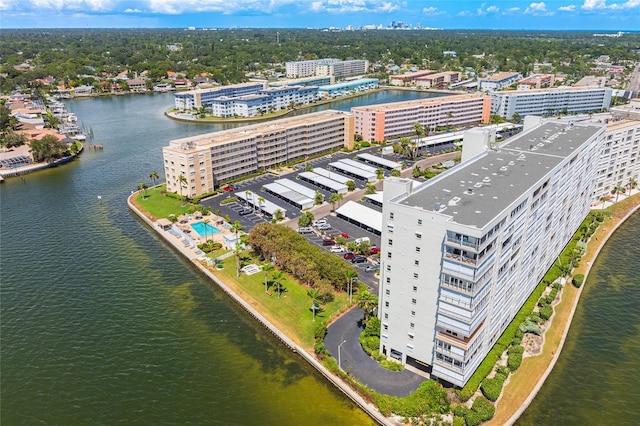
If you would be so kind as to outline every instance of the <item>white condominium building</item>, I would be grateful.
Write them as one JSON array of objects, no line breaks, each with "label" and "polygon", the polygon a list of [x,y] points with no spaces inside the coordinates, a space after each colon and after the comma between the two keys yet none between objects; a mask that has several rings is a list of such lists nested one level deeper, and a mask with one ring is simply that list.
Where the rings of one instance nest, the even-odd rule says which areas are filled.
[{"label": "white condominium building", "polygon": [[516,113],[522,117],[529,115],[549,115],[599,112],[610,107],[612,90],[608,88],[582,88],[561,87],[545,89],[516,91],[503,91],[490,93],[491,99],[491,113],[499,115],[510,120]]},{"label": "white condominium building", "polygon": [[256,94],[265,88],[265,83],[259,82],[251,82],[203,89],[198,89],[176,93],[174,95],[175,108],[182,111],[198,109],[209,104],[211,101],[220,97],[232,97]]},{"label": "white condominium building", "polygon": [[502,89],[510,86],[515,83],[522,78],[521,74],[517,72],[501,72],[490,76],[478,79],[478,86],[480,90],[485,91],[493,91]]},{"label": "white condominium building", "polygon": [[318,65],[330,64],[339,62],[339,59],[333,58],[327,58],[325,59],[313,60],[285,62],[286,72],[287,78],[296,78],[303,77],[312,76],[316,74],[316,69]]},{"label": "white condominium building", "polygon": [[318,64],[316,68],[316,76],[333,76],[338,78],[350,76],[366,74],[370,63],[366,60],[348,60],[346,61],[342,61],[325,64]]},{"label": "white condominium building", "polygon": [[592,198],[594,202],[600,201],[601,197],[614,196],[611,191],[616,187],[625,187],[628,192],[632,188],[628,187],[631,181],[640,182],[640,120],[621,120],[617,121],[609,121],[606,126],[606,131],[597,173],[596,182]]},{"label": "white condominium building", "polygon": [[421,99],[401,102],[355,107],[351,109],[355,119],[355,132],[361,135],[365,141],[380,141],[415,134],[414,125],[419,122],[425,130],[432,131],[441,126],[459,126],[471,124],[489,123],[491,101],[488,96],[480,94],[464,94]]},{"label": "white condominium building", "polygon": [[605,129],[602,125],[561,123],[549,121],[528,129],[496,147],[486,150],[433,179],[421,184],[402,178],[385,180],[384,190],[380,290],[381,352],[404,363],[416,366],[427,364],[432,367],[433,376],[457,386],[465,384],[555,260],[589,211]]},{"label": "white condominium building", "polygon": [[[337,149],[353,146],[353,116],[349,113],[331,110],[315,113],[186,138],[171,141],[163,150],[164,169],[168,191],[191,197],[212,192],[222,184],[259,171],[296,160]],[[181,183],[180,175],[185,178]]]}]

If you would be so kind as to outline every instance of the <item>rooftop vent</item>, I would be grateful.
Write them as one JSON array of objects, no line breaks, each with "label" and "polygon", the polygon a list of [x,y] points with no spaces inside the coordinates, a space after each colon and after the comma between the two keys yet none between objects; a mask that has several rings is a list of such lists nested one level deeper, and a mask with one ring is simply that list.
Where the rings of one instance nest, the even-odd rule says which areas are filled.
[{"label": "rooftop vent", "polygon": [[469,195],[473,195],[473,191],[474,192],[473,188],[467,188],[467,191],[466,189],[465,194]]}]

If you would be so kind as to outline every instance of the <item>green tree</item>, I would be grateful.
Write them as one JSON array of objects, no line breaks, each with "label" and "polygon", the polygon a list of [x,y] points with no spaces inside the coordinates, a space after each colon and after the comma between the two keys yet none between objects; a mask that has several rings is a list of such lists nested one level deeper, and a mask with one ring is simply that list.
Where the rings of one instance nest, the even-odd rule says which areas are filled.
[{"label": "green tree", "polygon": [[25,135],[20,133],[16,133],[12,130],[8,130],[0,134],[0,146],[7,148],[12,148],[22,146],[27,143],[27,139]]},{"label": "green tree", "polygon": [[204,219],[203,222],[205,234],[205,242],[209,241],[208,240],[208,225],[210,222],[210,220],[208,219]]},{"label": "green tree", "polygon": [[282,282],[284,278],[284,275],[283,271],[279,270],[274,270],[271,275],[273,284],[276,286],[278,294],[278,298],[280,298],[281,292],[281,288]]},{"label": "green tree", "polygon": [[391,176],[396,177],[400,177],[401,175],[401,171],[397,169],[395,169],[391,171]]},{"label": "green tree", "polygon": [[630,177],[627,184],[627,187],[629,191],[630,194],[637,186],[637,182],[635,178],[634,177]]},{"label": "green tree", "polygon": [[365,194],[369,195],[377,193],[376,192],[376,187],[375,185],[371,183],[367,183],[366,185],[366,189]]},{"label": "green tree", "polygon": [[384,169],[380,168],[377,168],[376,171],[376,176],[378,180],[383,180],[384,178]]},{"label": "green tree", "polygon": [[274,266],[271,262],[266,262],[262,264],[262,270],[264,275],[265,293],[269,292],[268,291],[268,276],[270,271],[274,270]]},{"label": "green tree", "polygon": [[314,219],[314,214],[308,211],[307,211],[302,213],[298,220],[298,223],[299,227],[306,227],[310,225]]},{"label": "green tree", "polygon": [[329,198],[329,201],[332,205],[332,210],[335,211],[335,205],[339,200],[339,194],[334,192],[333,194],[332,192]]},{"label": "green tree", "polygon": [[358,297],[357,302],[357,306],[361,308],[364,312],[364,322],[367,323],[370,317],[378,305],[378,298],[374,295],[366,288],[361,288]]},{"label": "green tree", "polygon": [[146,191],[148,187],[149,186],[145,183],[140,183],[137,188],[138,188],[139,191],[142,191],[143,199],[145,199],[147,195]]},{"label": "green tree", "polygon": [[362,255],[367,256],[370,254],[371,248],[371,243],[368,241],[363,241],[359,243],[358,250]]},{"label": "green tree", "polygon": [[415,122],[413,126],[413,128],[417,137],[420,138],[424,136],[425,134],[424,128],[423,127],[421,123],[417,122]]},{"label": "green tree", "polygon": [[315,205],[319,205],[323,203],[324,199],[324,195],[318,190],[316,190],[315,193],[314,199],[314,203]]},{"label": "green tree", "polygon": [[353,180],[349,180],[345,182],[345,184],[347,187],[349,192],[351,192],[355,190],[356,186],[355,182]]},{"label": "green tree", "polygon": [[155,185],[156,178],[157,179],[159,179],[159,176],[157,172],[156,171],[152,171],[149,176],[151,179],[154,187]]},{"label": "green tree", "polygon": [[184,186],[186,186],[188,182],[185,176],[181,174],[178,175],[177,179],[180,191],[181,199],[182,197],[184,202],[183,187]]},{"label": "green tree", "polygon": [[423,173],[423,172],[418,164],[416,164],[413,169],[412,172],[412,177],[417,178],[421,177]]},{"label": "green tree", "polygon": [[280,221],[284,220],[284,215],[281,209],[276,209],[274,213],[274,218],[276,222],[280,222]]},{"label": "green tree", "polygon": [[69,152],[67,144],[52,135],[45,135],[41,140],[32,139],[30,143],[31,153],[35,162],[49,162],[64,157],[65,155],[69,155]]}]

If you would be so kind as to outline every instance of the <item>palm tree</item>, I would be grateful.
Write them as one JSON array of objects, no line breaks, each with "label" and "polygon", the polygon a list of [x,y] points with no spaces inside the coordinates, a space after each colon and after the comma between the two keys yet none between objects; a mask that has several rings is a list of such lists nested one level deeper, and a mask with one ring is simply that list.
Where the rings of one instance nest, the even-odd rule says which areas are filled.
[{"label": "palm tree", "polygon": [[208,238],[208,225],[210,222],[210,220],[208,219],[204,219],[202,223],[204,224],[205,238],[205,242],[207,242]]},{"label": "palm tree", "polygon": [[264,204],[265,200],[263,196],[259,196],[258,199],[258,204],[260,209],[262,209],[262,205]]},{"label": "palm tree", "polygon": [[412,176],[415,178],[421,177],[423,173],[423,172],[419,166],[420,165],[416,164],[412,171]]},{"label": "palm tree", "polygon": [[335,210],[335,205],[339,200],[338,193],[332,193],[330,196],[329,201],[332,205],[332,210],[336,211]]},{"label": "palm tree", "polygon": [[284,277],[284,273],[280,270],[276,270],[271,274],[272,282],[276,285],[278,293],[278,298],[280,298],[281,288],[282,281]]},{"label": "palm tree", "polygon": [[284,217],[283,213],[281,209],[276,209],[274,213],[274,218],[276,221],[277,222],[281,221],[285,218]]},{"label": "palm tree", "polygon": [[250,193],[252,196],[252,192],[248,189],[246,189],[245,191],[246,201],[248,205],[249,201],[249,197]]},{"label": "palm tree", "polygon": [[183,202],[184,201],[183,190],[183,185],[185,185],[187,184],[187,180],[185,176],[181,174],[180,174],[177,179],[179,186],[181,198],[183,198]]},{"label": "palm tree", "polygon": [[620,193],[624,193],[626,190],[623,186],[619,185],[617,185],[611,190],[611,194],[616,196],[615,201],[616,204],[618,201],[618,197]]},{"label": "palm tree", "polygon": [[338,206],[339,208],[341,204],[341,200],[342,202],[344,198],[344,194],[340,193],[339,193],[337,197]]},{"label": "palm tree", "polygon": [[321,205],[324,200],[324,195],[318,190],[316,190],[314,200],[314,204],[317,205]]},{"label": "palm tree", "polygon": [[369,291],[368,290],[364,290],[359,293],[358,297],[357,304],[364,312],[365,317],[364,319],[365,323],[368,321],[369,317],[374,311],[378,304],[378,298]]},{"label": "palm tree", "polygon": [[600,201],[602,205],[602,209],[606,208],[605,207],[605,202],[607,201],[607,197],[606,196],[602,196],[599,198],[599,202]]},{"label": "palm tree", "polygon": [[630,176],[627,186],[629,190],[629,194],[631,193],[633,189],[635,189],[637,186],[637,182],[635,178]]},{"label": "palm tree", "polygon": [[349,192],[354,191],[356,187],[356,185],[354,181],[353,180],[349,180],[345,182],[345,184],[347,187]]},{"label": "palm tree", "polygon": [[155,185],[155,180],[160,178],[157,172],[156,171],[152,171],[149,176],[152,180],[154,187]]},{"label": "palm tree", "polygon": [[377,168],[376,171],[376,175],[378,180],[382,180],[384,177],[384,169],[380,168]]},{"label": "palm tree", "polygon": [[346,271],[345,275],[347,279],[347,283],[349,295],[349,302],[351,305],[352,299],[352,292],[353,280],[358,278],[358,273],[355,269],[350,269]]},{"label": "palm tree", "polygon": [[417,123],[414,123],[413,128],[415,132],[417,137],[422,137],[426,134],[425,133],[423,126],[419,122],[415,122]]},{"label": "palm tree", "polygon": [[268,273],[274,269],[274,265],[272,263],[266,262],[262,264],[262,270],[264,274],[265,292],[266,294],[268,290],[268,280],[267,282]]}]

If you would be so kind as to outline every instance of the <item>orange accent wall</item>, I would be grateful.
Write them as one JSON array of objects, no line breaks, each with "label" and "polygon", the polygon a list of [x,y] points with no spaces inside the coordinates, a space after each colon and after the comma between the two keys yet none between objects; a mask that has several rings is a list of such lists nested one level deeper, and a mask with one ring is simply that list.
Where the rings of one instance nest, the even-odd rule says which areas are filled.
[{"label": "orange accent wall", "polygon": [[382,112],[376,112],[375,115],[376,124],[375,127],[375,140],[380,142],[384,140],[385,138],[385,112],[380,111]]},{"label": "orange accent wall", "polygon": [[483,100],[482,123],[486,124],[490,123],[491,107],[491,99],[489,96],[485,96],[484,95]]}]

